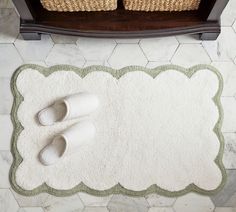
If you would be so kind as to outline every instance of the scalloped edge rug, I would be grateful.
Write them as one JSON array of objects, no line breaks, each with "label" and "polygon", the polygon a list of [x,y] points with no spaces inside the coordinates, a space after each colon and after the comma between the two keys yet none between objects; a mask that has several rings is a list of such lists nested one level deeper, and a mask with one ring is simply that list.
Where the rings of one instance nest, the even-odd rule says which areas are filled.
[{"label": "scalloped edge rug", "polygon": [[[187,69],[179,66],[171,65],[160,66],[153,69],[133,66],[117,70],[102,66],[92,66],[83,69],[66,65],[55,66],[48,68],[36,65],[23,65],[17,69],[12,77],[11,84],[12,93],[14,97],[11,116],[14,127],[11,150],[13,157],[13,163],[10,170],[10,180],[12,188],[20,194],[30,196],[45,192],[57,196],[69,196],[81,191],[98,196],[104,196],[112,194],[123,194],[133,196],[143,196],[153,193],[171,197],[183,195],[189,192],[195,192],[206,195],[212,195],[222,189],[226,181],[226,172],[222,161],[224,146],[224,140],[221,130],[223,118],[223,110],[220,102],[220,98],[223,88],[223,80],[220,72],[210,65],[198,65]],[[60,123],[51,128],[44,128],[38,124],[35,118],[36,111],[56,99],[78,91],[80,87],[91,92],[95,92],[104,103],[105,112],[101,109],[91,117],[97,125],[98,131],[97,138],[94,143],[80,148],[77,154],[68,157],[62,162],[52,167],[45,167],[38,161],[36,153],[57,133],[79,120],[74,120],[64,123]],[[110,120],[102,121],[108,113]],[[188,126],[188,130],[181,129],[181,125]],[[118,107],[120,101],[127,106]],[[193,104],[185,99],[196,101]],[[200,142],[193,148],[194,142]],[[106,131],[111,124],[115,125]],[[48,92],[49,88],[55,92]],[[202,119],[194,121],[197,117]],[[118,125],[119,131],[115,130]],[[146,144],[142,141],[146,139]],[[147,123],[143,124],[144,119]],[[200,102],[199,106],[196,102]]]}]

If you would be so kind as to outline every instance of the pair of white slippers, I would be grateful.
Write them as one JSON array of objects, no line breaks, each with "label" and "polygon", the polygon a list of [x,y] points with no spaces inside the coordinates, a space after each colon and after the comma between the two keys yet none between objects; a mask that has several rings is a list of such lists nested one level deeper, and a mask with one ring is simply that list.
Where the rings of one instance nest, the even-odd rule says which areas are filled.
[{"label": "pair of white slippers", "polygon": [[[96,129],[92,122],[87,120],[85,121],[81,121],[67,129],[59,135],[55,136],[51,143],[47,145],[40,151],[39,155],[39,159],[41,163],[48,166],[56,163],[60,159],[61,159],[72,152],[72,150],[79,146],[84,144],[90,140],[94,138]],[[99,105],[99,100],[95,95],[87,93],[79,93],[68,96],[61,100],[57,101],[52,105],[42,110],[38,114],[38,119],[41,125],[48,126],[52,125],[58,122],[64,121],[88,115],[96,109]]]}]

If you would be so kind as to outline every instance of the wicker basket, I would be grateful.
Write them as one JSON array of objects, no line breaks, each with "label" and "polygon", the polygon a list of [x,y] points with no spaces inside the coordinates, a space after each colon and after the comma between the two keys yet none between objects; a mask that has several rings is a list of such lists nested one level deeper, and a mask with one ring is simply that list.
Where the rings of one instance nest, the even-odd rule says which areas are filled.
[{"label": "wicker basket", "polygon": [[73,12],[76,11],[102,11],[115,10],[117,7],[117,0],[40,0],[44,8],[50,11]]},{"label": "wicker basket", "polygon": [[197,10],[199,6],[201,0],[123,0],[124,4],[126,10],[145,11],[182,11],[193,10]]}]

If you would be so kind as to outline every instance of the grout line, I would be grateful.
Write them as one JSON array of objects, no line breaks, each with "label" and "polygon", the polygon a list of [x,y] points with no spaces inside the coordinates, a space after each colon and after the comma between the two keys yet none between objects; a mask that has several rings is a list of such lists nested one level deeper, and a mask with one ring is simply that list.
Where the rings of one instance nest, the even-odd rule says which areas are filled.
[{"label": "grout line", "polygon": [[145,52],[141,46],[141,44],[139,42],[138,45],[140,49],[144,55],[144,56],[147,60],[147,62],[146,67],[149,62],[149,59]]},{"label": "grout line", "polygon": [[15,42],[16,42],[20,35],[19,33],[15,41],[14,42],[14,43],[12,43],[15,49],[20,57],[22,61],[22,64],[25,62],[23,57],[20,53],[18,49],[15,44]]},{"label": "grout line", "polygon": [[21,207],[18,201],[17,200],[17,199],[14,194],[12,189],[10,187],[9,189],[10,191],[17,204],[20,209]]},{"label": "grout line", "polygon": [[107,59],[104,61],[108,61],[106,62],[108,63],[111,68],[112,66],[109,61],[113,54],[114,54],[115,50],[118,46],[119,45],[121,44],[116,43],[116,44],[113,49],[111,53]]},{"label": "grout line", "polygon": [[48,57],[52,51],[55,45],[55,44],[51,36],[51,34],[49,35],[53,43],[53,44],[50,50],[49,49],[47,56],[43,59],[45,60],[43,60],[46,65],[47,66],[51,66],[45,61],[49,58]]},{"label": "grout line", "polygon": [[85,203],[81,198],[79,194],[82,192],[78,192],[77,194],[76,192],[76,195],[81,202],[83,206],[82,212],[86,206]]},{"label": "grout line", "polygon": [[[210,64],[209,62],[210,65],[213,61],[210,55],[206,49],[205,48],[203,44],[203,42],[201,43],[200,44],[206,54],[210,60]],[[216,40],[216,42],[217,42],[217,41]]]},{"label": "grout line", "polygon": [[176,38],[175,39],[177,40],[178,44],[178,45],[173,54],[169,60],[170,61],[172,61],[173,58],[177,52],[177,51],[180,47],[181,45]]}]

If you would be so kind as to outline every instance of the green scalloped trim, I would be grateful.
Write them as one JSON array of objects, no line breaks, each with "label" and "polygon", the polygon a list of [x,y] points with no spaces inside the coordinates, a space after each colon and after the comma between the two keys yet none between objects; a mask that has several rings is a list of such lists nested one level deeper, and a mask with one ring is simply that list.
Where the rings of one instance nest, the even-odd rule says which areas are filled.
[{"label": "green scalloped trim", "polygon": [[[102,66],[91,66],[83,69],[67,65],[59,65],[48,68],[36,65],[27,64],[18,68],[13,75],[11,81],[11,88],[14,99],[11,113],[11,117],[14,128],[11,144],[11,150],[13,157],[13,163],[10,170],[9,177],[12,188],[19,194],[27,196],[32,196],[44,192],[57,196],[67,196],[72,195],[78,192],[85,192],[92,195],[99,196],[104,196],[114,194],[122,194],[132,196],[144,196],[153,193],[158,193],[158,194],[170,197],[174,197],[183,195],[189,192],[194,192],[205,195],[211,195],[216,193],[222,189],[226,181],[227,175],[222,160],[224,148],[224,138],[222,134],[221,129],[223,118],[223,111],[220,98],[223,88],[223,79],[218,70],[211,66],[202,64],[194,66],[188,69],[174,65],[166,65],[157,67],[153,69],[148,69],[143,67],[133,66],[128,67],[118,70]],[[182,190],[173,192],[163,189],[155,184],[144,190],[138,191],[129,190],[125,188],[120,184],[118,184],[111,188],[106,190],[95,190],[86,186],[83,182],[73,188],[68,190],[58,190],[51,187],[44,183],[38,187],[32,190],[26,190],[17,185],[15,174],[18,167],[23,160],[17,149],[17,140],[23,128],[17,117],[17,113],[19,106],[24,99],[23,98],[17,89],[16,82],[18,76],[24,69],[35,69],[46,77],[56,71],[73,71],[81,77],[85,77],[89,73],[95,71],[102,71],[110,73],[114,77],[118,79],[128,72],[135,71],[142,71],[148,74],[154,78],[164,71],[169,70],[176,70],[184,74],[190,78],[198,71],[204,69],[208,69],[217,75],[219,82],[219,87],[216,95],[212,98],[219,111],[219,118],[213,130],[219,139],[220,145],[220,149],[215,161],[222,173],[222,180],[219,186],[213,190],[204,190],[192,183]]]}]

